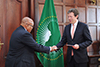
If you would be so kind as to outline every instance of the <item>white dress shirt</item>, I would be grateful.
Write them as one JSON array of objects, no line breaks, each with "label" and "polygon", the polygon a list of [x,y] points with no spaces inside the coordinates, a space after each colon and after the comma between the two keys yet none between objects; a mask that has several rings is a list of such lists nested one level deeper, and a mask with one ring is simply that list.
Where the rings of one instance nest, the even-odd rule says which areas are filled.
[{"label": "white dress shirt", "polygon": [[[74,24],[75,28],[74,29],[74,33],[75,33],[78,22],[78,19]],[[72,33],[73,25],[72,23],[71,25],[71,32],[69,33]]]}]

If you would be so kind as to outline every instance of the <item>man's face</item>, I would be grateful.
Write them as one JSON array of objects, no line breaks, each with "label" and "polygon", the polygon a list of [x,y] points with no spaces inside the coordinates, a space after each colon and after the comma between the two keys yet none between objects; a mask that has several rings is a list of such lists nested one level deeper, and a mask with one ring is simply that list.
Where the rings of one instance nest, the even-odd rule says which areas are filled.
[{"label": "man's face", "polygon": [[33,28],[34,24],[32,23],[27,23],[27,31],[30,33]]},{"label": "man's face", "polygon": [[68,18],[70,23],[73,24],[75,23],[78,17],[78,15],[75,17],[73,12],[72,12],[68,14]]}]

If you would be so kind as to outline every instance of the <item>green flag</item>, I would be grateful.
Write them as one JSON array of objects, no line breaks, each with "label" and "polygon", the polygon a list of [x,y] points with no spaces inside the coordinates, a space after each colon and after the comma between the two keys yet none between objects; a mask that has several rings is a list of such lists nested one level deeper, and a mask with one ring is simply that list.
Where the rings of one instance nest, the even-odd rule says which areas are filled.
[{"label": "green flag", "polygon": [[[45,2],[43,10],[40,21],[38,26],[36,40],[37,43],[45,46],[53,46],[59,43],[60,39],[61,39],[61,35],[60,34],[58,22],[56,14],[54,5],[53,0],[45,0]],[[37,53],[37,56],[42,64],[43,64],[44,67],[64,67],[63,51],[63,49],[62,48],[56,52],[55,51],[51,52],[49,53],[51,54],[39,53],[37,51],[36,55]]]}]

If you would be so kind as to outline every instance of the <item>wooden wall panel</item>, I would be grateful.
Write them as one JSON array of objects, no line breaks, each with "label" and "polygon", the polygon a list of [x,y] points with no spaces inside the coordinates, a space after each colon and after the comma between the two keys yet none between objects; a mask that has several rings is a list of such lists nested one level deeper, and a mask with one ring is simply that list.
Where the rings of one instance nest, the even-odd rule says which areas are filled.
[{"label": "wooden wall panel", "polygon": [[[6,29],[8,34],[8,37],[10,37],[12,33],[19,25],[21,20],[21,15],[20,17],[21,13],[21,3],[20,3],[16,1],[12,0],[13,1],[7,1],[8,5],[7,3],[7,25]],[[19,18],[16,18],[17,17]],[[15,25],[16,25],[16,26],[15,27]],[[10,32],[9,33],[9,31],[10,31]]]},{"label": "wooden wall panel", "polygon": [[4,9],[5,11],[4,7],[5,9],[4,5],[5,7],[4,2],[3,0],[1,1],[0,2],[0,37],[3,41],[3,37],[2,37],[4,33],[3,32],[4,29],[3,28],[4,23],[3,23],[5,20],[4,21],[5,15],[4,16],[5,12]]},{"label": "wooden wall panel", "polygon": [[56,13],[58,21],[59,22],[63,22],[63,9],[62,11],[63,7],[61,6],[55,6]]},{"label": "wooden wall panel", "polygon": [[100,25],[100,8],[98,8],[97,15],[98,22]]},{"label": "wooden wall panel", "polygon": [[63,0],[68,4],[74,4],[75,2],[75,0]]},{"label": "wooden wall panel", "polygon": [[86,4],[86,0],[77,0],[77,5],[85,5]]},{"label": "wooden wall panel", "polygon": [[79,7],[77,8],[79,12],[79,21],[84,22],[85,24],[86,20],[85,17],[86,19],[85,13],[86,15],[86,11],[85,7]]},{"label": "wooden wall panel", "polygon": [[0,67],[5,67],[5,61],[4,57],[5,53],[5,24],[6,20],[5,21],[6,15],[6,4],[5,6],[6,0],[0,0],[0,39],[1,43],[4,43],[3,47],[2,45],[0,51]]},{"label": "wooden wall panel", "polygon": [[96,8],[88,8],[88,23],[96,23]]},{"label": "wooden wall panel", "polygon": [[97,40],[97,26],[89,26],[89,28],[91,35],[93,41]]}]

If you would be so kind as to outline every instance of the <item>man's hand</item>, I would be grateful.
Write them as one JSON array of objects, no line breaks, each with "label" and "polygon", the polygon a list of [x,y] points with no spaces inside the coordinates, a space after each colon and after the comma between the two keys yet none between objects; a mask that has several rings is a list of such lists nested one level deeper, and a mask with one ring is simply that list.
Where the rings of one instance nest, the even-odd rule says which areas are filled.
[{"label": "man's hand", "polygon": [[50,52],[58,50],[57,49],[57,47],[55,46],[50,47],[50,50],[51,48]]},{"label": "man's hand", "polygon": [[74,44],[76,45],[72,46],[74,49],[79,49],[79,45],[78,44]]}]

